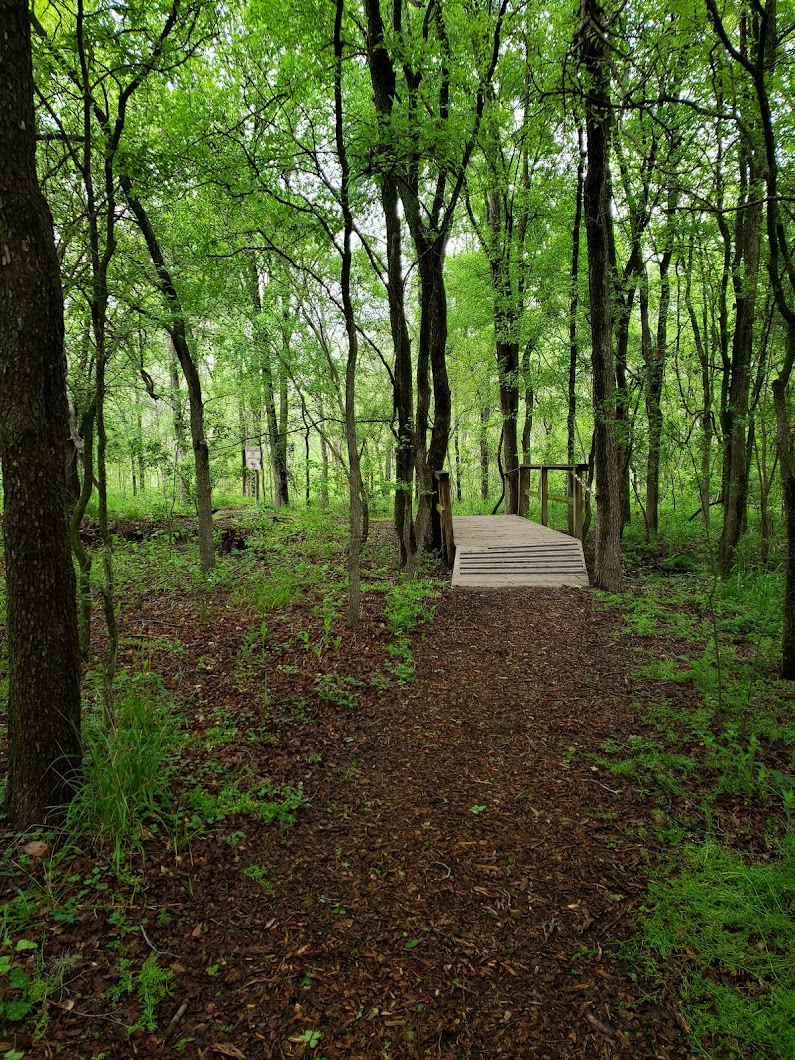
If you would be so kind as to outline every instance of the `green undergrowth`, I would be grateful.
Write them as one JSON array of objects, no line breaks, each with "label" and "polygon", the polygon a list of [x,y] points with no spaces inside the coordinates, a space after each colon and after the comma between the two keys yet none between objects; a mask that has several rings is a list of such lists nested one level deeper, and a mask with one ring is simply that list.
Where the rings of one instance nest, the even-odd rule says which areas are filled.
[{"label": "green undergrowth", "polygon": [[[139,943],[172,918],[169,909],[158,909],[151,865],[188,862],[210,843],[241,847],[249,832],[298,826],[310,800],[300,780],[263,779],[268,770],[242,763],[238,750],[279,739],[268,726],[311,726],[320,703],[354,714],[363,690],[362,678],[344,672],[346,522],[331,513],[261,512],[244,510],[239,525],[245,545],[219,555],[215,570],[202,576],[194,542],[171,532],[166,521],[135,526],[136,540],[118,538],[115,544],[116,589],[121,612],[162,595],[170,607],[188,605],[184,621],[209,627],[221,608],[243,614],[231,678],[235,693],[247,699],[245,711],[223,702],[208,704],[194,729],[174,691],[195,669],[213,668],[213,654],[194,658],[178,633],[152,637],[124,634],[121,647],[127,669],[117,673],[112,715],[103,709],[100,676],[89,672],[83,714],[84,759],[78,794],[58,828],[42,829],[9,849],[0,870],[18,894],[0,909],[0,1032],[43,1035],[51,1008],[47,999],[65,997],[81,963],[56,941],[64,926],[77,930],[86,918],[106,917],[110,932],[102,950],[110,965],[103,1001],[108,1011],[122,1011],[131,1033],[153,1033],[158,1027],[158,1010],[173,989],[173,975],[160,955]],[[399,579],[392,537],[375,526],[361,558],[364,592],[382,596],[387,636],[380,659],[373,653],[372,684],[388,688],[413,679],[412,636],[433,617],[439,588],[427,578]],[[312,681],[275,703],[269,689],[269,668],[280,666]],[[262,892],[272,891],[266,863],[243,873]],[[303,755],[307,764],[321,764],[321,755],[312,748]],[[142,519],[146,513],[129,508],[124,517]]]},{"label": "green undergrowth", "polygon": [[[59,829],[41,829],[7,851],[0,865],[0,876],[13,880],[17,895],[0,906],[0,1033],[22,1028],[37,1037],[45,1033],[49,998],[62,995],[84,961],[78,954],[58,949],[50,955],[50,940],[66,925],[77,925],[86,917],[105,916],[116,937],[104,948],[118,980],[104,995],[110,1007],[136,1007],[138,1015],[128,1027],[129,1033],[157,1031],[159,1005],[172,993],[174,976],[154,952],[135,956],[124,941],[130,933],[144,933],[151,920],[144,915],[138,927],[127,918],[132,906],[148,887],[143,866],[150,850],[162,860],[192,855],[192,848],[222,829],[227,818],[247,818],[264,826],[290,827],[309,803],[301,785],[267,785],[245,774],[225,777],[219,788],[186,758],[193,745],[184,732],[179,709],[158,675],[147,672],[118,674],[112,724],[91,699],[84,708],[84,757],[82,783]],[[171,914],[160,910],[165,925]],[[94,867],[75,871],[75,864]]]},{"label": "green undergrowth", "polygon": [[678,872],[671,880],[653,884],[649,892],[647,914],[635,951],[639,960],[649,962],[651,974],[660,974],[665,963],[675,962],[679,970],[681,997],[698,1047],[710,1056],[712,1044],[726,1048],[733,1057],[778,1060],[795,1060],[795,835],[789,835],[769,858],[753,861],[730,851],[714,840],[683,849]]},{"label": "green undergrowth", "polygon": [[663,877],[651,886],[632,955],[641,973],[668,980],[673,970],[680,986],[682,1012],[691,1027],[698,1056],[795,1060],[795,728],[791,686],[777,679],[781,638],[782,570],[756,567],[741,560],[731,578],[716,578],[707,554],[697,541],[682,541],[666,555],[637,548],[638,571],[622,596],[601,596],[600,605],[621,618],[620,638],[631,637],[647,701],[638,705],[638,735],[604,742],[598,762],[613,775],[656,796],[660,804],[658,839],[671,850]]},{"label": "green undergrowth", "polygon": [[108,848],[114,865],[120,868],[130,847],[135,845],[144,828],[168,827],[175,806],[170,782],[176,773],[181,727],[174,703],[156,674],[147,672],[134,674],[124,673],[117,675],[113,723],[109,723],[96,701],[89,703],[84,713],[84,761],[82,782],[69,808],[66,825],[67,833],[76,836],[90,835],[97,844]]}]

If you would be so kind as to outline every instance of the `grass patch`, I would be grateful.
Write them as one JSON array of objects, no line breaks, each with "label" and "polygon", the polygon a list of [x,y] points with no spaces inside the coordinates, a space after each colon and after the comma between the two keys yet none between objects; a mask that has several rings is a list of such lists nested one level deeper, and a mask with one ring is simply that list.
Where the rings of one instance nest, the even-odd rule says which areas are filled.
[{"label": "grass patch", "polygon": [[795,1060],[795,836],[789,836],[768,860],[750,861],[712,841],[685,849],[681,873],[671,881],[651,885],[647,917],[640,941],[639,955],[651,954],[656,961],[677,965],[681,978],[681,991],[685,1015],[692,1027],[696,1041],[710,1054],[711,1046],[730,1049],[732,1056]]},{"label": "grass patch", "polygon": [[[630,951],[639,967],[670,982],[672,971],[678,980],[682,1008],[693,1033],[693,1051],[711,1057],[763,1060],[795,1060],[795,726],[792,719],[791,696],[770,673],[780,656],[782,574],[740,562],[731,578],[721,580],[707,573],[707,565],[695,561],[673,572],[668,558],[650,548],[636,557],[643,570],[640,589],[619,597],[600,594],[601,607],[620,610],[624,634],[649,639],[648,651],[640,650],[638,674],[659,688],[659,696],[639,718],[652,733],[603,744],[602,767],[666,801],[666,829],[657,835],[678,849],[671,875],[650,887],[639,933]],[[767,854],[748,853],[759,848],[760,830],[766,835]],[[667,640],[664,656],[650,638]]]},{"label": "grass patch", "polygon": [[69,807],[66,830],[75,837],[89,835],[101,846],[109,847],[115,868],[121,867],[127,850],[138,845],[142,828],[168,826],[174,801],[169,785],[174,769],[174,754],[181,740],[179,723],[172,701],[157,675],[150,673],[131,674],[123,673],[116,680],[116,729],[108,729],[100,708],[95,703],[86,712],[84,722],[85,755],[83,784]]}]

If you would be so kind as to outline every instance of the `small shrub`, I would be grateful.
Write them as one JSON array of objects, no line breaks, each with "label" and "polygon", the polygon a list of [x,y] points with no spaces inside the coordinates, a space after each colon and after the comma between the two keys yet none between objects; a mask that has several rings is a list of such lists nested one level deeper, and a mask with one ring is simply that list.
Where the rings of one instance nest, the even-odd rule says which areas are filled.
[{"label": "small shrub", "polygon": [[172,769],[168,760],[176,742],[179,726],[170,698],[156,674],[146,673],[136,675],[119,674],[116,699],[116,729],[109,731],[99,707],[92,707],[86,713],[84,730],[86,745],[84,782],[70,807],[66,825],[75,833],[90,833],[99,841],[110,845],[115,866],[119,868],[126,850],[137,845],[144,821],[167,818],[173,800],[168,786]]}]

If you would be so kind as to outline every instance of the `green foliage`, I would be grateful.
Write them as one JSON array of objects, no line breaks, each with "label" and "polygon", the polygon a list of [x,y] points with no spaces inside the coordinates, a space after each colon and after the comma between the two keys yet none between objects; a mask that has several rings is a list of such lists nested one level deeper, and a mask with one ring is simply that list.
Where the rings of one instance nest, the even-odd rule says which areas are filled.
[{"label": "green foliage", "polygon": [[418,578],[410,579],[402,577],[386,595],[385,608],[389,629],[394,636],[401,636],[410,633],[421,623],[432,620],[436,607],[431,602],[437,598],[438,589],[429,581]]},{"label": "green foliage", "polygon": [[33,993],[31,977],[23,964],[22,954],[37,950],[37,944],[25,938],[18,939],[14,942],[6,935],[0,947],[0,985],[3,995],[0,999],[0,1028],[5,1023],[21,1023],[33,1012]]},{"label": "green foliage", "polygon": [[236,784],[227,784],[216,795],[201,788],[195,788],[188,793],[187,805],[193,816],[189,824],[197,828],[207,824],[211,825],[233,815],[248,815],[267,823],[294,824],[297,818],[298,811],[309,804],[303,790],[303,785],[299,783],[293,786],[287,785],[280,786],[264,785],[243,792]]},{"label": "green foliage", "polygon": [[153,673],[123,674],[117,679],[115,709],[115,728],[108,729],[104,715],[97,705],[90,706],[85,715],[85,754],[83,783],[69,809],[67,828],[75,835],[88,834],[111,849],[114,864],[120,868],[126,851],[140,844],[140,834],[145,823],[168,823],[174,800],[168,784],[174,769],[173,754],[179,742],[180,726],[171,700],[158,677]]},{"label": "green foliage", "polygon": [[264,694],[267,698],[267,644],[268,626],[266,621],[250,626],[245,634],[238,655],[235,672],[239,687],[244,691],[254,684],[259,682]]},{"label": "green foliage", "polygon": [[673,754],[663,749],[654,741],[641,736],[629,736],[625,747],[621,747],[614,741],[606,741],[602,748],[607,752],[619,756],[614,760],[596,758],[597,762],[606,767],[613,776],[622,777],[630,776],[636,778],[645,790],[657,790],[669,794],[682,793],[687,780],[697,767],[695,760],[688,756]]},{"label": "green foliage", "polygon": [[319,696],[328,702],[347,709],[353,709],[356,705],[357,701],[355,689],[362,683],[356,679],[333,671],[316,676],[315,687]]},{"label": "green foliage", "polygon": [[275,897],[275,889],[273,883],[269,878],[267,870],[263,867],[257,864],[253,864],[246,867],[243,871],[243,876],[258,884],[264,893],[271,897]]},{"label": "green foliage", "polygon": [[790,806],[795,792],[795,744],[791,756],[789,773],[767,767],[762,759],[762,746],[757,735],[752,732],[746,742],[741,740],[737,731],[731,728],[726,730],[722,742],[708,734],[705,741],[709,756],[709,762],[719,775],[717,788],[719,792],[748,799],[753,798],[766,802],[774,795],[780,797],[786,806]]},{"label": "green foliage", "polygon": [[157,1010],[162,1001],[173,994],[173,985],[174,973],[169,969],[159,966],[157,954],[151,953],[138,970],[134,971],[131,961],[123,956],[119,958],[118,971],[119,981],[106,992],[110,1001],[118,1005],[125,996],[135,996],[139,1006],[139,1017],[129,1028],[131,1035],[140,1030],[152,1033],[157,1030]]},{"label": "green foliage", "polygon": [[770,859],[752,861],[730,852],[711,840],[699,847],[686,848],[680,874],[669,882],[654,883],[649,890],[650,905],[640,944],[668,966],[673,959],[679,964],[686,1016],[698,1041],[711,1041],[736,1055],[795,1060],[795,837],[791,836]]},{"label": "green foliage", "polygon": [[[744,564],[724,582],[700,573],[679,575],[672,586],[667,575],[644,578],[644,593],[602,599],[609,608],[620,607],[628,631],[637,636],[666,638],[677,637],[676,655],[655,660],[639,669],[643,676],[671,686],[669,699],[654,705],[645,719],[660,735],[605,741],[602,764],[616,776],[635,777],[647,791],[659,791],[669,805],[657,836],[681,850],[678,873],[651,886],[640,934],[633,951],[638,962],[667,975],[673,962],[679,973],[685,1014],[703,1054],[795,1059],[795,925],[793,921],[795,874],[795,733],[789,697],[763,669],[773,659],[780,630],[780,575]],[[766,808],[769,853],[757,858],[731,851],[715,837],[683,849],[688,836],[710,834],[712,822],[726,798],[745,802],[752,811]],[[679,823],[671,809],[686,805],[687,817]]]}]

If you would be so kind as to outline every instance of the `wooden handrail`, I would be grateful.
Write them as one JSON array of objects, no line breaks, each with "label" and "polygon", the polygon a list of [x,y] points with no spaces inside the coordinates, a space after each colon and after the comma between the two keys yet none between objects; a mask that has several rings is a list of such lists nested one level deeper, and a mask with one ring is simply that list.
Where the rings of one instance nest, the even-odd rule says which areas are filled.
[{"label": "wooden handrail", "polygon": [[569,505],[568,531],[571,535],[582,540],[584,520],[584,494],[588,487],[581,476],[587,473],[588,463],[566,464],[524,464],[519,464],[519,497],[518,514],[526,517],[528,505],[529,475],[531,471],[537,470],[541,472],[540,493],[541,513],[540,518],[542,526],[548,525],[548,503],[550,499],[559,500],[559,496],[549,494],[548,483],[548,471],[566,471],[568,476],[568,494],[564,501]]}]

